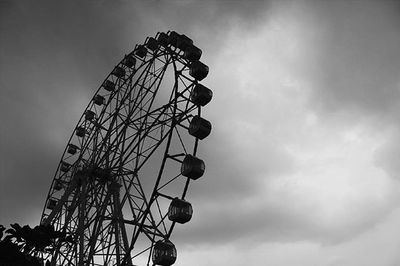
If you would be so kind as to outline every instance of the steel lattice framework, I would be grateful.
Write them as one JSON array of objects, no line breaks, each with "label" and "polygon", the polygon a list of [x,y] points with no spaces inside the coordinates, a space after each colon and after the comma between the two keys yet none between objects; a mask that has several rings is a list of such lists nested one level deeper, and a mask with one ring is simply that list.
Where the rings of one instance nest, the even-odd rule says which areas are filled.
[{"label": "steel lattice framework", "polygon": [[[193,126],[193,121],[201,116],[201,109],[211,98],[212,92],[198,83],[208,74],[208,68],[200,62],[201,50],[194,46],[192,40],[175,32],[159,33],[153,38],[147,38],[143,45],[136,45],[135,49],[123,58],[106,78],[88,105],[75,128],[61,159],[50,188],[41,220],[41,224],[52,224],[56,230],[64,232],[74,240],[70,242],[58,242],[54,252],[45,257],[51,260],[51,265],[164,265],[173,264],[162,260],[154,261],[154,248],[157,241],[169,241],[176,222],[168,218],[169,205],[174,198],[185,199],[190,181],[199,177],[186,174],[183,164],[186,159],[195,158],[199,141],[210,133],[211,125],[208,121],[197,127]],[[204,162],[200,167],[200,176],[204,171]],[[195,170],[196,165],[188,165]],[[200,92],[196,87],[203,88]]]}]

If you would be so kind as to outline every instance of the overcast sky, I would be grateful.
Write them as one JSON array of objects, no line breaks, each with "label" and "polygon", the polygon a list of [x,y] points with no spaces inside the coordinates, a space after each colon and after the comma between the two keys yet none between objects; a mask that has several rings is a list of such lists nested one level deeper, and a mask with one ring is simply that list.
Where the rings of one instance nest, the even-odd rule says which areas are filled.
[{"label": "overcast sky", "polygon": [[203,141],[199,151],[207,166],[206,175],[191,187],[188,196],[194,207],[194,217],[190,223],[175,228],[173,236],[178,250],[178,266],[225,265],[314,266],[400,266],[400,131],[400,4],[396,1],[102,1],[0,1],[0,109],[1,117],[0,140],[0,224],[38,224],[48,190],[64,148],[81,114],[97,88],[116,63],[137,44],[160,31],[175,30],[190,36],[203,51],[203,61],[210,66],[210,73],[204,83],[214,91],[214,99],[204,110],[204,114],[213,124],[212,136]]}]

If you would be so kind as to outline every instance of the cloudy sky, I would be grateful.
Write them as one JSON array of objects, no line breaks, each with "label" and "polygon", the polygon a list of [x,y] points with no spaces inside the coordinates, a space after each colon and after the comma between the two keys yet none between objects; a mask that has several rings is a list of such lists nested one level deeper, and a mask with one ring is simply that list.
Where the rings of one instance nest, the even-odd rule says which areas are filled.
[{"label": "cloudy sky", "polygon": [[195,209],[195,216],[189,224],[177,227],[173,233],[178,250],[177,266],[186,265],[355,266],[400,266],[400,174],[400,4],[395,1],[163,1],[0,1],[0,111],[2,115],[0,133],[0,224],[8,225],[13,222],[34,225],[38,223],[50,184],[63,150],[81,114],[97,88],[116,63],[137,44],[160,31],[175,30],[190,36],[203,51],[203,61],[210,66],[210,73],[204,83],[214,91],[214,100],[204,109],[204,114],[213,124],[212,136],[203,141],[199,152],[206,161],[207,174],[189,189],[190,199]]}]

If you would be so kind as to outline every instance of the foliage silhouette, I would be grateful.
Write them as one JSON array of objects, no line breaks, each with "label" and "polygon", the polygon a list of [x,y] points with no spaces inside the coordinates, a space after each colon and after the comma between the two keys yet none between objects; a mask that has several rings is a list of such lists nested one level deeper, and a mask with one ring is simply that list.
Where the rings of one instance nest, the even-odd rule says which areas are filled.
[{"label": "foliage silhouette", "polygon": [[[53,226],[49,225],[39,225],[34,227],[33,229],[28,225],[21,227],[18,223],[10,224],[11,228],[7,229],[2,225],[0,225],[0,266],[44,266],[44,261],[40,256],[46,253],[51,253],[56,247],[58,243],[63,242],[73,243],[73,240],[71,236],[67,236],[65,233],[54,230]],[[45,266],[50,265],[50,261],[46,261]]]}]

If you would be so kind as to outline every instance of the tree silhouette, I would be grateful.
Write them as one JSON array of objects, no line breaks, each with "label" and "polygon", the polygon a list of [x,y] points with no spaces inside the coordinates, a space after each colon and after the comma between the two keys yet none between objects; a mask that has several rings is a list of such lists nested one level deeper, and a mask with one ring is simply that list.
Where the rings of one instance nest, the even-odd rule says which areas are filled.
[{"label": "tree silhouette", "polygon": [[[34,227],[33,229],[28,225],[21,227],[18,223],[10,224],[11,228],[7,229],[2,225],[0,225],[0,266],[43,266],[44,262],[40,255],[43,254],[52,252],[59,242],[67,242],[72,243],[73,241],[72,237],[65,234],[65,233],[54,230],[53,226],[49,225],[39,225]],[[47,261],[46,266],[51,264]]]}]

